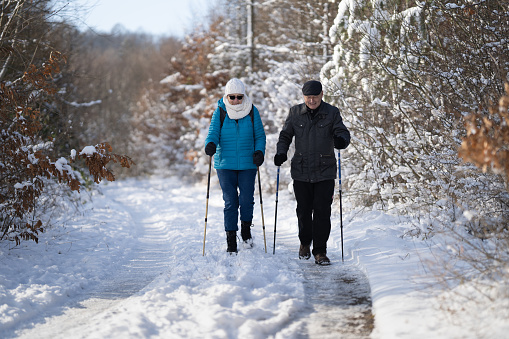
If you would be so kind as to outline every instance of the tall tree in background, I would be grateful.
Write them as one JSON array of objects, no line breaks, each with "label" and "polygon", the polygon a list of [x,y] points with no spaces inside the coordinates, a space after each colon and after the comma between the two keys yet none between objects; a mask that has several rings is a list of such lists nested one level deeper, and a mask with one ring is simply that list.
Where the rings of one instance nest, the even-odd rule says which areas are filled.
[{"label": "tall tree in background", "polygon": [[35,2],[23,0],[11,0],[2,2],[0,9],[0,81],[9,81],[21,77],[33,61],[41,59],[41,55],[47,52],[52,47],[48,44],[46,33],[50,28],[51,25],[46,21],[50,14],[49,5],[50,1],[39,1]]}]

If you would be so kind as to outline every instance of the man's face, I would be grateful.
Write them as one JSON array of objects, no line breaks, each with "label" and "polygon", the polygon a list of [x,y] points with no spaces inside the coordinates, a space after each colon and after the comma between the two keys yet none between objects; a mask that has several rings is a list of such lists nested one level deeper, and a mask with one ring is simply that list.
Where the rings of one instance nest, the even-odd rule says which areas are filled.
[{"label": "man's face", "polygon": [[304,101],[307,106],[308,107],[313,110],[317,108],[320,104],[323,96],[323,91],[318,95],[312,95],[304,96]]}]

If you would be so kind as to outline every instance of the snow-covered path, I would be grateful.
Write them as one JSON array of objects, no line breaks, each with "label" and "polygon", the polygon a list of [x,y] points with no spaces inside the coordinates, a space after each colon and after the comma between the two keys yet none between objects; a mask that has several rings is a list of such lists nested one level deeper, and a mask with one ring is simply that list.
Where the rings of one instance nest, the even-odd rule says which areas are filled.
[{"label": "snow-covered path", "polygon": [[65,302],[40,317],[35,325],[13,332],[16,338],[92,338],[159,337],[264,338],[268,337],[289,338],[353,338],[368,337],[372,327],[370,290],[365,277],[351,264],[341,264],[341,253],[331,248],[332,267],[319,267],[311,261],[301,261],[296,258],[298,243],[294,226],[294,208],[287,196],[286,207],[279,210],[276,255],[272,255],[273,206],[264,206],[268,250],[265,254],[258,202],[255,207],[254,234],[256,246],[251,250],[241,249],[235,258],[225,254],[225,241],[222,226],[222,201],[218,187],[212,185],[207,228],[206,255],[202,257],[205,193],[205,188],[182,186],[175,180],[155,182],[127,182],[104,187],[104,196],[96,196],[94,204],[103,208],[95,208],[91,218],[101,220],[106,225],[120,224],[127,227],[129,234],[111,236],[126,236],[129,250],[118,248],[118,255],[113,254],[109,268],[98,281]]},{"label": "snow-covered path", "polygon": [[164,227],[159,222],[143,222],[143,214],[125,208],[119,203],[113,208],[123,211],[132,218],[132,223],[136,241],[131,242],[133,246],[126,258],[121,258],[113,264],[109,273],[96,284],[86,290],[68,304],[64,305],[66,309],[62,315],[51,317],[44,320],[45,322],[21,333],[19,338],[66,338],[85,337],[91,333],[89,327],[100,326],[102,322],[107,320],[102,317],[108,312],[122,306],[123,302],[143,289],[159,275],[167,271],[170,263],[169,259],[170,253],[168,246]]},{"label": "snow-covered path", "polygon": [[[279,190],[276,254],[272,254],[275,196],[264,192],[264,211],[268,252],[264,247],[260,208],[257,191],[253,231],[256,246],[251,250],[241,249],[236,257],[227,255],[222,219],[223,203],[215,175],[210,194],[205,256],[202,256],[206,185],[192,185],[175,178],[120,181],[100,186],[104,194],[94,193],[93,200],[80,215],[69,215],[62,218],[62,226],[51,228],[41,235],[39,243],[25,242],[14,248],[8,243],[0,242],[0,338],[293,338],[374,338],[378,339],[453,338],[505,338],[509,328],[506,308],[496,304],[480,308],[473,302],[456,299],[447,291],[427,289],[435,280],[423,261],[432,260],[439,243],[426,241],[406,235],[418,225],[418,221],[374,211],[351,210],[344,215],[345,263],[341,262],[340,226],[337,208],[333,213],[333,228],[328,244],[328,254],[334,265],[319,268],[312,260],[299,260],[294,198],[286,187]],[[447,306],[453,306],[456,312],[449,312]]]}]

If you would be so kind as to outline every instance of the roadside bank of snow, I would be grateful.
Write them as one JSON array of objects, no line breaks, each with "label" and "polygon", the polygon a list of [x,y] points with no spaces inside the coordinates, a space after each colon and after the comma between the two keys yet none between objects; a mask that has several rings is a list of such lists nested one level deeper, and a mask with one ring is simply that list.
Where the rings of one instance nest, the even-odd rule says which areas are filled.
[{"label": "roadside bank of snow", "polygon": [[[509,338],[509,306],[506,300],[492,302],[481,296],[472,283],[467,283],[449,291],[442,290],[436,281],[434,274],[430,270],[429,263],[434,262],[434,256],[441,253],[437,246],[441,240],[439,236],[427,241],[404,235],[412,228],[412,221],[378,212],[371,212],[355,216],[348,221],[345,233],[345,244],[349,260],[353,260],[366,275],[370,283],[373,302],[373,312],[375,319],[375,328],[372,338]],[[335,246],[340,246],[340,235],[337,227],[331,236]]]}]

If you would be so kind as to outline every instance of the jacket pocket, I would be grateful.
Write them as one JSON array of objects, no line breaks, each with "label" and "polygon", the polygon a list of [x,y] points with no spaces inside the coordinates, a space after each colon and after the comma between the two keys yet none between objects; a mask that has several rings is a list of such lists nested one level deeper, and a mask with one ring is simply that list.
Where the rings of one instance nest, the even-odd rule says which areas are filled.
[{"label": "jacket pocket", "polygon": [[299,154],[295,154],[291,161],[291,170],[292,178],[300,178],[303,176],[304,168],[304,161],[302,155]]},{"label": "jacket pocket", "polygon": [[318,135],[319,137],[327,139],[332,137],[332,121],[324,119],[318,123],[317,126],[318,127],[317,129]]},{"label": "jacket pocket", "polygon": [[296,137],[302,137],[304,133],[305,125],[303,122],[299,121],[297,121],[294,125],[294,132]]},{"label": "jacket pocket", "polygon": [[335,178],[336,176],[336,172],[337,168],[336,163],[336,159],[334,155],[328,155],[320,154],[319,163],[321,176],[325,179],[331,178]]}]

